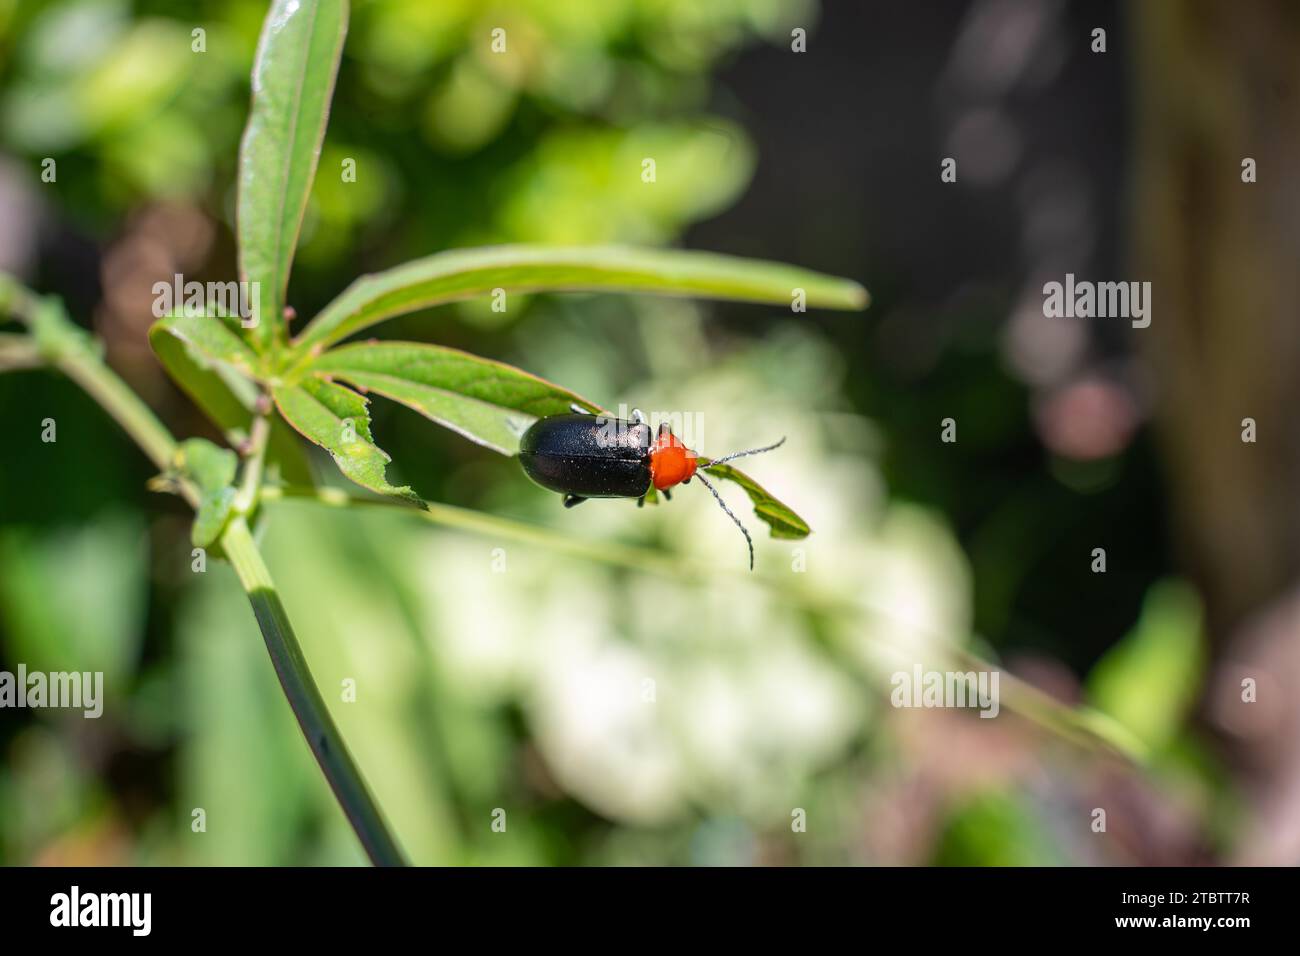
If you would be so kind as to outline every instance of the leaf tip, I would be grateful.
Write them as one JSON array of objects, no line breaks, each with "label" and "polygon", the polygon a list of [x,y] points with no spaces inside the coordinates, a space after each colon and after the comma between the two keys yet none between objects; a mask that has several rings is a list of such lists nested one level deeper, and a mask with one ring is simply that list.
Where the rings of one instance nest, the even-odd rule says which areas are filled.
[{"label": "leaf tip", "polygon": [[396,486],[391,488],[387,493],[392,497],[414,506],[420,510],[426,512],[430,510],[427,502],[409,486]]}]

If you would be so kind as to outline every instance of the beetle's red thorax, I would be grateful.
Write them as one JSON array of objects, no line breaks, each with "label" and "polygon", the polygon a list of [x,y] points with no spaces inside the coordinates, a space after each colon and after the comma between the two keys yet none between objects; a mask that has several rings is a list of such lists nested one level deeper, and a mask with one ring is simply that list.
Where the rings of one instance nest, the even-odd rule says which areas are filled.
[{"label": "beetle's red thorax", "polygon": [[692,477],[695,473],[697,465],[695,452],[687,449],[681,441],[666,430],[657,436],[650,452],[650,467],[653,485],[658,490],[668,489]]}]

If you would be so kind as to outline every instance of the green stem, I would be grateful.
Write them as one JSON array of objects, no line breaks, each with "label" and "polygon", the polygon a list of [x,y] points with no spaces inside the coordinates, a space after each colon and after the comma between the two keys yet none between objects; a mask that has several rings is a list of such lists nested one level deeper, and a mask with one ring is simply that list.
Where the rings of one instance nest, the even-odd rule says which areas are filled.
[{"label": "green stem", "polygon": [[23,322],[29,322],[38,300],[35,295],[8,273],[0,272],[0,314],[8,314]]},{"label": "green stem", "polygon": [[173,466],[177,444],[166,428],[147,405],[96,355],[89,351],[73,347],[65,350],[53,357],[54,365],[80,386],[110,414],[145,453],[161,472]]},{"label": "green stem", "polygon": [[[427,510],[417,510],[394,499],[355,497],[339,489],[267,485],[262,491],[262,501],[303,500],[338,508],[362,506],[392,509],[437,525],[490,538],[528,544],[591,561],[698,582],[727,572],[644,548],[575,539],[538,526],[426,500]],[[1131,734],[1109,717],[1088,707],[1069,707],[978,656],[935,634],[937,651],[949,666],[962,670],[999,670],[1003,701],[1009,710],[1088,751],[1120,755],[1139,764],[1146,758],[1144,748]],[[864,600],[851,601],[790,587],[788,582],[760,574],[734,572],[745,579],[781,589],[783,596],[791,602],[830,614],[854,618],[871,615],[888,620],[896,620],[891,610]]]},{"label": "green stem", "polygon": [[[270,422],[264,414],[256,418],[250,437],[250,457],[238,499],[243,507],[230,522],[220,542],[248,596],[284,693],[312,750],[337,799],[371,860],[378,865],[401,865],[405,862],[319,693],[267,569],[249,531],[245,516],[257,503]],[[148,406],[104,363],[92,339],[69,321],[57,299],[40,299],[0,272],[0,308],[31,327],[32,336],[0,335],[0,352],[15,360],[9,367],[32,367],[37,361],[60,369],[102,405],[162,472],[174,465],[177,446],[175,439]],[[187,502],[197,508],[198,491],[189,481],[177,483]]]},{"label": "green stem", "polygon": [[251,515],[257,504],[261,488],[265,458],[270,430],[269,419],[265,411],[254,417],[248,442],[249,452],[241,485],[233,505],[235,513],[242,516]]},{"label": "green stem", "polygon": [[280,599],[243,516],[234,516],[220,542],[247,593],[281,686],[306,739],[336,797],[373,864],[397,867],[406,864],[339,732],[314,681]]},{"label": "green stem", "polygon": [[[0,274],[0,306],[33,329],[28,341],[45,362],[61,371],[79,385],[110,414],[145,453],[161,472],[172,468],[177,447],[176,441],[150,408],[105,364],[94,342],[86,332],[71,323],[58,299],[37,297],[5,276]],[[193,507],[197,505],[198,495],[193,487],[183,483],[180,491]]]},{"label": "green stem", "polygon": [[8,371],[39,368],[46,364],[44,357],[29,336],[9,333],[0,333],[0,371]]},{"label": "green stem", "polygon": [[691,564],[664,553],[606,542],[587,541],[560,535],[546,528],[433,501],[425,501],[426,510],[417,509],[395,499],[356,497],[335,488],[266,485],[261,492],[263,501],[308,500],[331,507],[346,508],[359,506],[395,509],[438,525],[497,539],[533,545],[581,558],[629,568],[675,576],[698,576],[707,570],[704,566]]},{"label": "green stem", "polygon": [[[1083,748],[1112,753],[1138,764],[1146,762],[1150,757],[1147,746],[1114,718],[1087,706],[1068,707],[1040,689],[1002,670],[1000,679],[1002,703],[1026,720]],[[946,649],[953,666],[960,670],[988,668],[989,664],[965,649],[952,647]]]}]

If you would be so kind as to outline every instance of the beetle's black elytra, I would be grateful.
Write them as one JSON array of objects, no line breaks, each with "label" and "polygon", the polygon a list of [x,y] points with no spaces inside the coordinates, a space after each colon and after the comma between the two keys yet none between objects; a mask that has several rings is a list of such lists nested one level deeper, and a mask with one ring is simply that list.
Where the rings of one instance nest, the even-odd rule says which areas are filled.
[{"label": "beetle's black elytra", "polygon": [[563,414],[538,419],[521,437],[519,458],[526,474],[542,487],[579,499],[621,497],[638,498],[646,494],[651,484],[650,459],[652,432],[648,425],[600,416],[577,414]]}]

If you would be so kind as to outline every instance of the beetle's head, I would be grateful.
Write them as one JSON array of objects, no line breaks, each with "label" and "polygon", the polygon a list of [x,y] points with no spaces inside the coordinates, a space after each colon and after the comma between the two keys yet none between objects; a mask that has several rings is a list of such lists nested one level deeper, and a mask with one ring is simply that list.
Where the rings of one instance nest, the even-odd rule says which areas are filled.
[{"label": "beetle's head", "polygon": [[693,477],[697,477],[712,494],[719,505],[744,535],[749,549],[749,564],[752,571],[754,562],[752,538],[744,525],[728,507],[717,490],[704,475],[704,470],[734,459],[773,450],[785,442],[784,438],[772,445],[734,453],[718,459],[702,460],[673,435],[669,423],[663,422],[660,426],[656,437],[650,447],[650,470],[654,488],[663,491],[676,485],[686,483]]},{"label": "beetle's head", "polygon": [[650,448],[650,467],[653,485],[658,490],[664,490],[688,481],[695,474],[697,465],[697,454],[689,449],[673,434],[667,422],[660,424],[658,433]]}]

